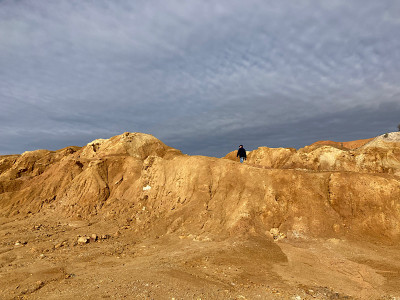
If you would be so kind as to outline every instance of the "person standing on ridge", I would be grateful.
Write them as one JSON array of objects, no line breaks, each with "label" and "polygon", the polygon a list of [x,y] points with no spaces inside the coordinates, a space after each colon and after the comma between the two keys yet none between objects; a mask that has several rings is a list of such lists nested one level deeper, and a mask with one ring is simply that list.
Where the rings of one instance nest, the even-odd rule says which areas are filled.
[{"label": "person standing on ridge", "polygon": [[243,145],[240,145],[237,153],[237,157],[241,158],[240,159],[240,163],[243,163],[245,159],[246,161],[247,159],[246,151],[243,147]]}]

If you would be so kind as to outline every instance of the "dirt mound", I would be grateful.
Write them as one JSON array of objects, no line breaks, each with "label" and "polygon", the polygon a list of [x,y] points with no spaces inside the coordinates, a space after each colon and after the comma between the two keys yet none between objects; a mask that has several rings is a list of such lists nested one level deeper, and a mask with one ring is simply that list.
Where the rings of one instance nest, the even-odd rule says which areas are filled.
[{"label": "dirt mound", "polygon": [[343,142],[336,142],[328,140],[326,141],[318,141],[312,144],[313,145],[322,145],[333,146],[342,149],[355,149],[360,147],[371,141],[374,138],[370,138],[368,139],[362,139],[353,141]]},{"label": "dirt mound", "polygon": [[[38,213],[44,209],[49,209],[66,217],[89,218],[96,216],[106,218],[123,217],[142,234],[149,232],[165,233],[190,231],[199,234],[223,234],[228,236],[233,232],[256,232],[262,235],[279,226],[287,235],[300,233],[312,236],[333,236],[349,234],[391,239],[398,236],[400,229],[397,222],[400,218],[396,199],[400,199],[399,178],[388,174],[400,174],[400,151],[392,148],[376,150],[370,147],[352,152],[326,146],[296,150],[280,148],[274,149],[262,147],[249,153],[248,165],[239,165],[233,161],[199,156],[185,156],[150,135],[135,133],[125,133],[107,140],[96,140],[81,148],[68,148],[54,152],[43,150],[28,152],[16,157],[3,158],[0,177],[0,214],[5,217]],[[262,165],[272,169],[261,169]]]},{"label": "dirt mound", "polygon": [[91,142],[81,150],[78,157],[87,159],[96,158],[103,158],[109,156],[129,156],[143,160],[144,159],[151,155],[162,157],[167,156],[173,156],[181,153],[180,151],[167,146],[159,140],[149,134],[137,133],[130,133],[126,132],[126,133],[107,139],[98,139]]},{"label": "dirt mound", "polygon": [[[251,165],[262,166],[267,168],[290,169],[300,169],[316,171],[331,171],[392,174],[400,177],[400,141],[397,141],[398,132],[388,134],[386,138],[384,135],[373,139],[364,145],[353,150],[339,147],[335,145],[331,146],[319,144],[313,144],[297,150],[292,148],[275,148],[261,147],[248,153],[247,163]],[[236,161],[236,150],[226,156],[224,158]]]},{"label": "dirt mound", "polygon": [[[56,151],[39,150],[17,155],[0,157],[0,220],[4,225],[1,232],[6,238],[0,249],[0,263],[6,273],[12,272],[13,261],[28,273],[31,263],[24,265],[16,257],[27,259],[33,252],[39,255],[35,263],[43,269],[41,283],[27,280],[24,291],[12,290],[15,295],[49,296],[52,283],[75,277],[69,269],[73,265],[85,281],[75,281],[75,288],[66,297],[77,297],[80,285],[90,286],[94,278],[81,267],[88,254],[97,273],[106,272],[104,279],[117,273],[99,266],[110,260],[121,274],[133,269],[142,271],[140,275],[121,276],[119,284],[125,286],[132,277],[137,280],[137,297],[164,297],[167,287],[176,284],[175,290],[182,284],[196,292],[169,293],[184,298],[202,295],[206,298],[239,298],[246,291],[245,284],[251,287],[246,295],[251,298],[275,296],[286,299],[301,298],[344,299],[350,294],[367,298],[383,291],[389,296],[398,279],[385,286],[385,275],[378,274],[371,258],[376,256],[361,244],[368,241],[390,245],[398,242],[400,235],[400,154],[397,142],[374,141],[356,150],[344,150],[329,146],[310,146],[299,150],[261,147],[249,153],[247,163],[241,164],[235,161],[235,152],[230,153],[226,159],[184,155],[150,135],[138,133],[126,133],[106,140],[96,140],[83,147],[70,147]],[[42,254],[56,261],[70,260],[70,264],[51,270],[39,261]],[[369,266],[351,254],[354,248],[360,249]],[[342,262],[346,264],[346,275],[331,267]],[[359,274],[382,289],[377,292],[366,282],[358,279]],[[382,272],[397,272],[397,267],[390,268],[377,261]],[[394,262],[398,251],[387,251],[386,261]],[[145,277],[155,287],[145,289],[139,281]],[[169,279],[156,283],[150,276],[154,273]],[[198,283],[215,285],[199,293]],[[0,283],[11,286],[14,279],[0,279]],[[319,257],[315,267],[304,267],[302,263],[311,264]],[[95,289],[89,293],[95,298],[102,297]],[[22,250],[26,245],[33,245],[30,253]],[[116,257],[124,257],[125,264],[118,264]],[[47,253],[39,247],[52,247]],[[342,257],[331,248],[340,249]],[[150,258],[158,261],[156,269]],[[315,272],[320,275],[316,286]],[[140,294],[149,289],[153,294]],[[91,250],[86,254],[80,247]],[[165,288],[158,291],[156,284]]]},{"label": "dirt mound", "polygon": [[379,136],[373,139],[369,142],[365,144],[365,147],[381,148],[392,147],[398,147],[400,143],[400,132],[390,132],[392,133],[387,133]]}]

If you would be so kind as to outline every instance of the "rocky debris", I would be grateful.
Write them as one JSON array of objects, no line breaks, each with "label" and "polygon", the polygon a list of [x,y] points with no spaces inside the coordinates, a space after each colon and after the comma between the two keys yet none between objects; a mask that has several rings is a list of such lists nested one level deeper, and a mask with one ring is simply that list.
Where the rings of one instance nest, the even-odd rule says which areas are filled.
[{"label": "rocky debris", "polygon": [[301,285],[300,285],[304,290],[306,294],[313,297],[313,298],[320,299],[353,299],[353,297],[347,296],[335,291],[331,288],[329,287],[315,286],[311,288]]},{"label": "rocky debris", "polygon": [[[178,235],[179,239],[189,239],[195,242],[209,242],[213,240],[210,237],[197,235],[191,234],[187,234],[189,235]],[[155,237],[158,238],[160,237]]]},{"label": "rocky debris", "polygon": [[286,234],[280,232],[279,228],[271,228],[269,232],[273,238],[275,240],[273,241],[278,241],[286,238],[287,237]]},{"label": "rocky debris", "polygon": [[102,240],[105,240],[110,238],[110,235],[106,234],[98,235],[93,233],[89,236],[82,236],[78,235],[77,238],[77,244],[79,245],[83,245],[92,242],[98,242]]}]

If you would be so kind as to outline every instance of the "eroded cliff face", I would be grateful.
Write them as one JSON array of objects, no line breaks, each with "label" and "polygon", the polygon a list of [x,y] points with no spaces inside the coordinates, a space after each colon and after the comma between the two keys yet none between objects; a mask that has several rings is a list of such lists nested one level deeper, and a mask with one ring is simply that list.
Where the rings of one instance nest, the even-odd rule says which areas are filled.
[{"label": "eroded cliff face", "polygon": [[64,217],[85,219],[96,218],[122,219],[133,227],[137,234],[196,234],[201,237],[246,234],[267,235],[273,227],[292,237],[311,236],[344,236],[396,240],[400,233],[400,153],[397,141],[378,138],[356,150],[343,150],[328,146],[310,146],[299,150],[279,148],[275,149],[263,147],[251,152],[247,163],[243,164],[231,160],[199,156],[187,156],[149,135],[137,133],[125,133],[107,140],[95,140],[82,148],[71,147],[56,151],[39,150],[18,155],[0,157],[0,214],[5,217],[38,214],[57,214]]}]

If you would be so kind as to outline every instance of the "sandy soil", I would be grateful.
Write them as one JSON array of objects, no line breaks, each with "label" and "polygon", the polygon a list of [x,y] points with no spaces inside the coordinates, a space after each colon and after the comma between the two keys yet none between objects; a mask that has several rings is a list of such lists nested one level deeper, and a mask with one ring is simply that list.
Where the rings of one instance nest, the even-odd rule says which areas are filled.
[{"label": "sandy soil", "polygon": [[[86,221],[58,220],[42,214],[18,220],[2,219],[0,230],[0,299],[224,299],[400,299],[400,250],[398,245],[381,245],[370,242],[353,242],[349,240],[333,239],[324,240],[302,236],[275,241],[269,236],[239,236],[222,240],[217,236],[183,236],[173,235],[140,237],[128,226],[121,226],[117,220],[104,222],[100,220]],[[91,237],[92,233],[98,236],[87,243],[78,244],[79,235]]]}]

